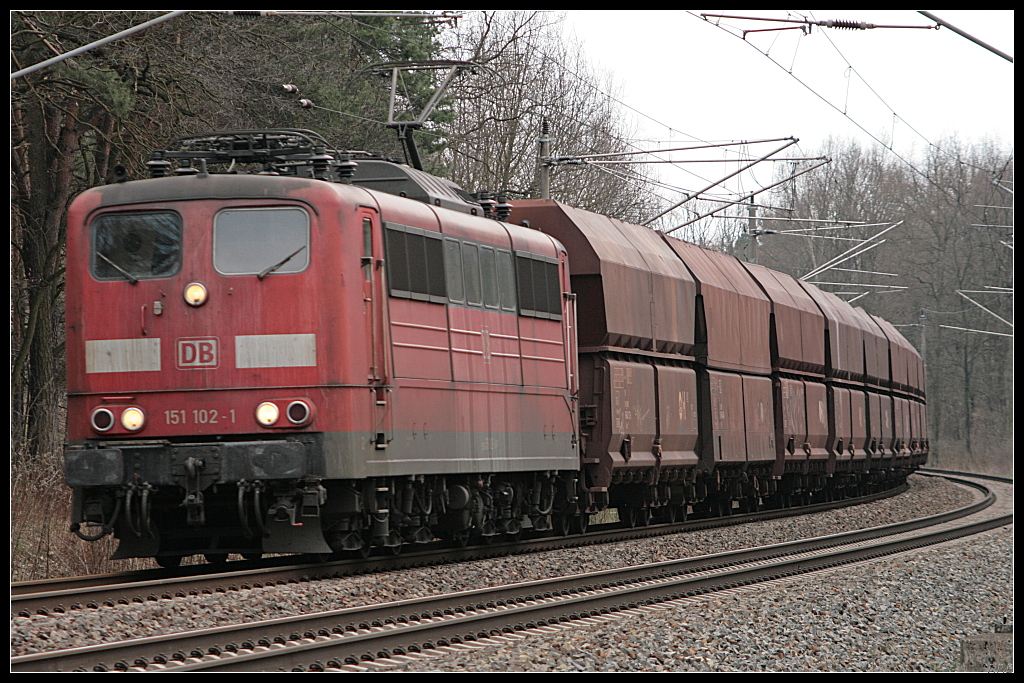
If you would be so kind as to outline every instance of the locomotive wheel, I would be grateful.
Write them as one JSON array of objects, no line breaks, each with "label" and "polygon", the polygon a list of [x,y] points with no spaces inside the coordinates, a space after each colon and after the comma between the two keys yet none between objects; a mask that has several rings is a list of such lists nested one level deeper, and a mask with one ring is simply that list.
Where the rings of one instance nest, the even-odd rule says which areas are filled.
[{"label": "locomotive wheel", "polygon": [[626,508],[620,508],[620,517],[627,527],[631,528],[644,527],[648,526],[651,521],[651,509],[648,507],[630,507]]},{"label": "locomotive wheel", "polygon": [[463,548],[469,545],[471,533],[469,529],[451,532],[449,539],[452,545],[457,548]]},{"label": "locomotive wheel", "polygon": [[386,546],[387,551],[392,555],[398,555],[402,552],[404,544],[404,539],[396,532],[392,532],[389,536],[389,545]]},{"label": "locomotive wheel", "polygon": [[263,554],[261,551],[254,551],[250,552],[243,552],[241,555],[245,560],[254,561],[261,559]]},{"label": "locomotive wheel", "polygon": [[228,553],[217,553],[207,552],[209,553],[204,553],[204,557],[208,563],[213,564],[223,564],[227,562],[228,557]]},{"label": "locomotive wheel", "polygon": [[346,550],[347,556],[362,559],[366,559],[371,555],[373,548],[369,534],[363,534],[361,538],[361,545],[356,549]]},{"label": "locomotive wheel", "polygon": [[181,555],[176,555],[172,556],[158,556],[154,558],[156,562],[160,567],[167,568],[171,568],[179,566],[183,558]]}]

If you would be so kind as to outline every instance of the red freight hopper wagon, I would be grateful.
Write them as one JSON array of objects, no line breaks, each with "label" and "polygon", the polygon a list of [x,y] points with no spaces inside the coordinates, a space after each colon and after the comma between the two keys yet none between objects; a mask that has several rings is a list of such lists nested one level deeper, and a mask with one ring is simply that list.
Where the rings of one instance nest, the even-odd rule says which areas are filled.
[{"label": "red freight hopper wagon", "polygon": [[827,390],[825,384],[825,320],[820,308],[796,279],[756,264],[743,265],[765,293],[771,302],[770,343],[775,394],[777,459],[774,473],[777,478],[787,474],[787,495],[821,489],[829,470]]}]

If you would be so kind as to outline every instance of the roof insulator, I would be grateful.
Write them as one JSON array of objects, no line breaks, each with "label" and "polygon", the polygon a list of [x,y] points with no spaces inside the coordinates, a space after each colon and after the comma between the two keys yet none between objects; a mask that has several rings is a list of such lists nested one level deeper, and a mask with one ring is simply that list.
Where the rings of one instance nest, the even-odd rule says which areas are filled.
[{"label": "roof insulator", "polygon": [[512,205],[507,201],[507,197],[503,194],[499,194],[497,198],[496,212],[498,221],[507,222],[512,210]]}]

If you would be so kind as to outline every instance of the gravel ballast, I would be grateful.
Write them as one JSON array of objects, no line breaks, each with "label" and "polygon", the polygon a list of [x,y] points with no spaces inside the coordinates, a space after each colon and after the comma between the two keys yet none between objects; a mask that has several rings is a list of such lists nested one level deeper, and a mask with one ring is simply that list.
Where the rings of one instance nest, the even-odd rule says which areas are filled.
[{"label": "gravel ballast", "polygon": [[[466,648],[378,668],[387,671],[903,671],[957,670],[963,638],[988,631],[1005,618],[1012,622],[1012,529],[1003,529],[924,552],[773,583],[622,614],[610,620],[531,632],[507,641]],[[414,570],[77,611],[54,615],[12,618],[12,655],[71,647],[441,593],[725,551],[892,523],[960,507],[970,501],[974,494],[941,480],[912,476],[910,491],[893,499],[815,515],[609,545],[594,546]]]}]

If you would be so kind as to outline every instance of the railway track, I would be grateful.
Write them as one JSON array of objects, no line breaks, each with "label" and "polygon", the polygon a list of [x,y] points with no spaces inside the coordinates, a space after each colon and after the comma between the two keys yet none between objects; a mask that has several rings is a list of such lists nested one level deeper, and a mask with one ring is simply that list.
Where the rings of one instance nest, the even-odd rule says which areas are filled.
[{"label": "railway track", "polygon": [[682,599],[755,582],[768,581],[902,551],[1010,523],[1010,514],[986,512],[996,499],[991,492],[977,504],[943,515],[862,531],[780,545],[544,581],[275,620],[12,658],[12,671],[92,670],[317,670],[342,668],[381,658],[414,656],[418,652],[535,628],[547,628],[575,618],[607,618],[652,602]]},{"label": "railway track", "polygon": [[793,508],[775,509],[713,518],[626,528],[619,524],[594,525],[586,533],[560,537],[524,538],[513,543],[481,545],[455,549],[439,545],[429,545],[396,555],[362,558],[346,558],[329,561],[303,559],[297,563],[294,556],[256,562],[239,561],[216,565],[206,564],[172,568],[11,583],[11,614],[21,616],[52,613],[205,594],[220,593],[287,583],[310,581],[453,562],[464,562],[515,553],[537,552],[720,527],[815,513],[877,501],[904,492],[906,485],[887,491]]}]

